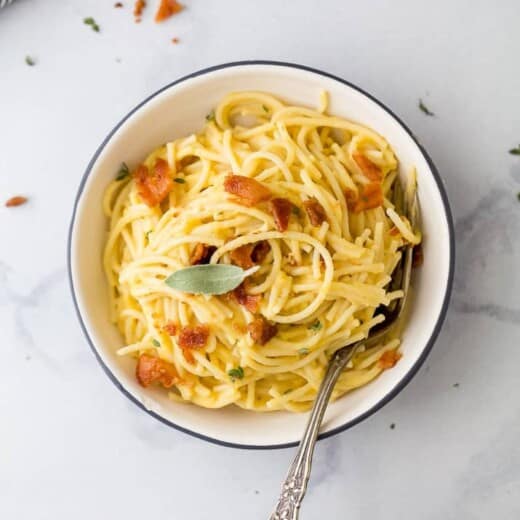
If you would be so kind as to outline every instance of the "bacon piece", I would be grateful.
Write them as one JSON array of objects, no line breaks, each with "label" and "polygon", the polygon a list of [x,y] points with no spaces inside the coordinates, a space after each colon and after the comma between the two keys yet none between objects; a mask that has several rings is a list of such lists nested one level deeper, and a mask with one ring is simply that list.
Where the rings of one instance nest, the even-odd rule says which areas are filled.
[{"label": "bacon piece", "polygon": [[257,344],[262,345],[266,343],[277,334],[278,329],[276,324],[273,324],[267,321],[264,317],[260,316],[260,317],[254,319],[247,327],[251,337]]},{"label": "bacon piece", "polygon": [[176,323],[172,321],[168,321],[163,327],[163,329],[167,334],[171,336],[175,336],[177,333],[178,327]]},{"label": "bacon piece", "polygon": [[226,178],[224,182],[224,189],[227,192],[240,198],[239,202],[247,206],[252,206],[262,201],[270,199],[272,195],[269,189],[255,179],[243,176],[230,174]]},{"label": "bacon piece", "polygon": [[246,289],[243,282],[237,288],[232,291],[232,295],[239,304],[247,308],[250,312],[254,313],[258,310],[261,299],[261,295],[251,295],[247,294]]},{"label": "bacon piece", "polygon": [[274,198],[269,201],[269,209],[273,216],[277,229],[282,232],[285,231],[288,227],[289,220],[292,209],[292,203],[286,199],[282,198]]},{"label": "bacon piece", "polygon": [[348,207],[352,212],[357,213],[368,209],[372,209],[382,205],[384,200],[381,184],[379,183],[370,183],[361,188],[360,191],[359,197],[354,198],[352,190],[348,190],[345,195]]},{"label": "bacon piece", "polygon": [[116,2],[114,5],[115,8],[121,8],[123,7],[123,3],[121,2]]},{"label": "bacon piece", "polygon": [[208,264],[211,257],[217,248],[215,246],[211,246],[203,243],[197,243],[190,257],[190,265]]},{"label": "bacon piece", "polygon": [[353,159],[357,164],[362,171],[364,175],[368,180],[376,182],[380,182],[383,177],[381,169],[375,164],[363,155],[359,153],[353,153],[352,155]]},{"label": "bacon piece", "polygon": [[157,382],[161,383],[165,388],[169,388],[181,381],[173,365],[157,357],[146,354],[141,354],[138,359],[136,370],[136,377],[138,381],[143,387],[147,387],[152,383]]},{"label": "bacon piece", "polygon": [[383,353],[381,357],[378,362],[380,368],[384,370],[388,369],[393,368],[402,356],[396,349],[392,349],[394,350],[389,350]]},{"label": "bacon piece", "polygon": [[160,0],[159,6],[155,15],[155,22],[159,23],[167,19],[183,10],[184,6],[175,0]]},{"label": "bacon piece", "polygon": [[206,325],[199,325],[192,327],[183,327],[180,332],[178,338],[178,343],[182,350],[185,358],[189,363],[193,363],[195,361],[191,350],[203,348],[207,343],[209,336],[209,327]]},{"label": "bacon piece", "polygon": [[256,243],[248,244],[238,247],[230,252],[230,258],[233,263],[244,269],[248,269],[262,262],[265,257],[268,253],[270,249],[269,243],[265,241],[261,241]]},{"label": "bacon piece", "polygon": [[311,198],[304,201],[303,204],[305,210],[308,216],[312,226],[319,227],[326,219],[326,214],[325,210],[316,198]]},{"label": "bacon piece", "polygon": [[26,197],[22,196],[14,196],[5,202],[5,206],[8,207],[16,207],[25,204],[28,200]]},{"label": "bacon piece", "polygon": [[140,165],[134,173],[134,177],[137,185],[138,193],[147,205],[151,207],[155,206],[163,201],[168,195],[173,188],[173,182],[169,174],[169,170],[168,163],[162,159],[158,159],[155,164],[153,172],[149,172],[147,166]]},{"label": "bacon piece", "polygon": [[418,244],[413,248],[412,259],[412,267],[415,268],[422,266],[424,262],[424,258],[422,244]]},{"label": "bacon piece", "polygon": [[144,9],[146,5],[146,1],[144,0],[136,0],[134,4],[133,14],[135,19],[135,22],[138,23],[141,21],[141,16]]}]

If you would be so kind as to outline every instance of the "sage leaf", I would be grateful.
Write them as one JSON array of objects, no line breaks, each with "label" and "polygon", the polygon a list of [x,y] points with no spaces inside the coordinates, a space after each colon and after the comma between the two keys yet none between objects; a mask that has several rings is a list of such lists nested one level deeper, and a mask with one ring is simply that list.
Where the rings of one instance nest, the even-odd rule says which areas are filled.
[{"label": "sage leaf", "polygon": [[238,287],[246,277],[258,270],[259,265],[245,271],[236,265],[220,264],[203,264],[192,266],[178,270],[168,277],[164,282],[170,287],[187,293],[196,294],[200,294],[217,295],[226,293]]}]

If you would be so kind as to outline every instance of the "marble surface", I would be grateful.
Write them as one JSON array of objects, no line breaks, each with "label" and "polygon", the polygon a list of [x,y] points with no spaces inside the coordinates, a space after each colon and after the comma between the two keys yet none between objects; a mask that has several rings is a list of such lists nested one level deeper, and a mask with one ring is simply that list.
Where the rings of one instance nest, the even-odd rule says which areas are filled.
[{"label": "marble surface", "polygon": [[[267,519],[293,451],[252,452],[216,447],[172,430],[143,413],[118,392],[97,364],[79,328],[68,289],[65,262],[66,234],[76,189],[89,158],[116,121],[148,94],[182,75],[213,64],[242,59],[274,59],[304,63],[341,76],[373,93],[404,119],[430,152],[446,183],[455,216],[458,252],[455,290],[447,322],[429,359],[407,389],[377,414],[351,430],[318,444],[314,472],[301,518],[463,520],[520,518],[520,278],[518,272],[520,253],[520,159],[506,152],[520,142],[519,1],[313,1],[186,0],[187,11],[159,27],[152,23],[152,9],[147,10],[140,26],[133,23],[128,0],[121,10],[101,1],[18,0],[0,12],[0,199],[25,193],[30,203],[15,209],[0,208],[0,328],[3,337],[0,391],[0,518],[14,520],[117,518]],[[102,31],[97,34],[81,23],[84,16],[94,16]],[[416,106],[421,96],[437,117],[426,117]],[[24,64],[26,54],[35,58],[34,68]]]}]

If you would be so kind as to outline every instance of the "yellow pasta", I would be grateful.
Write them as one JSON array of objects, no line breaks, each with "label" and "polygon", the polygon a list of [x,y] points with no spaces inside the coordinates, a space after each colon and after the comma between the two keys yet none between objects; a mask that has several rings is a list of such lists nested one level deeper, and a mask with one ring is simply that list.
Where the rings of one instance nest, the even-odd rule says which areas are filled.
[{"label": "yellow pasta", "polygon": [[[338,349],[367,337],[371,327],[383,319],[375,310],[401,296],[400,291],[388,292],[387,287],[404,243],[418,244],[420,237],[390,201],[398,163],[386,139],[358,123],[327,115],[328,95],[322,92],[318,110],[288,105],[265,92],[242,92],[227,94],[211,115],[199,133],[175,140],[154,150],[142,163],[152,169],[158,159],[166,160],[174,185],[164,202],[151,207],[141,197],[135,178],[114,181],[107,189],[103,205],[110,224],[103,264],[109,285],[112,316],[126,343],[117,353],[137,357],[146,354],[156,356],[172,365],[179,379],[169,391],[171,398],[213,408],[234,404],[254,411],[305,411],[312,403],[331,355]],[[164,281],[171,273],[187,267],[198,243],[214,247],[210,263],[232,263],[232,252],[243,245],[265,243],[270,250],[247,280],[247,293],[260,299],[257,312],[251,312],[230,295],[189,294],[170,288]],[[338,381],[333,399],[369,382],[394,363],[385,362],[385,352],[397,352],[400,339],[394,338],[365,352],[361,348]],[[287,229],[280,229],[269,201],[247,206],[226,191],[224,183],[230,173],[254,179],[270,190],[272,197],[288,200],[292,208]],[[163,329],[172,322],[178,328],[208,325],[209,337],[206,346],[186,352],[179,344],[177,335]],[[259,315],[276,327],[276,335],[260,346],[247,328]],[[308,201],[318,204],[326,218],[314,223]]]}]

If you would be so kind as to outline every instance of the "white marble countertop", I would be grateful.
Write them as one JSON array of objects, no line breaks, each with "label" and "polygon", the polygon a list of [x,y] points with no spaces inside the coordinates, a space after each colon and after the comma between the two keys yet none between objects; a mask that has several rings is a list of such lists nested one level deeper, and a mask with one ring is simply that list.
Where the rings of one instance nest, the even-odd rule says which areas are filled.
[{"label": "white marble countertop", "polygon": [[[490,1],[301,1],[185,0],[188,10],[160,26],[154,25],[149,7],[140,25],[133,24],[129,0],[115,10],[112,1],[18,0],[0,12],[0,317],[2,367],[0,381],[0,519],[77,519],[267,519],[293,451],[252,452],[218,447],[170,429],[142,412],[119,393],[98,366],[79,328],[68,289],[65,262],[66,234],[75,193],[89,158],[116,121],[145,96],[182,75],[210,65],[242,59],[273,59],[303,63],[342,76],[377,96],[407,122],[431,154],[446,182],[456,221],[458,255],[454,296],[445,327],[427,362],[409,386],[391,403],[357,427],[318,444],[313,477],[301,517],[357,520],[520,519],[520,200],[520,159],[506,152],[520,142],[519,0]],[[18,193],[30,197],[27,205],[12,209],[3,208],[3,200]],[[97,34],[81,22],[85,16],[94,16],[102,31]],[[420,96],[437,116],[427,117],[417,107]],[[25,65],[25,55],[33,56],[36,66]]]}]

